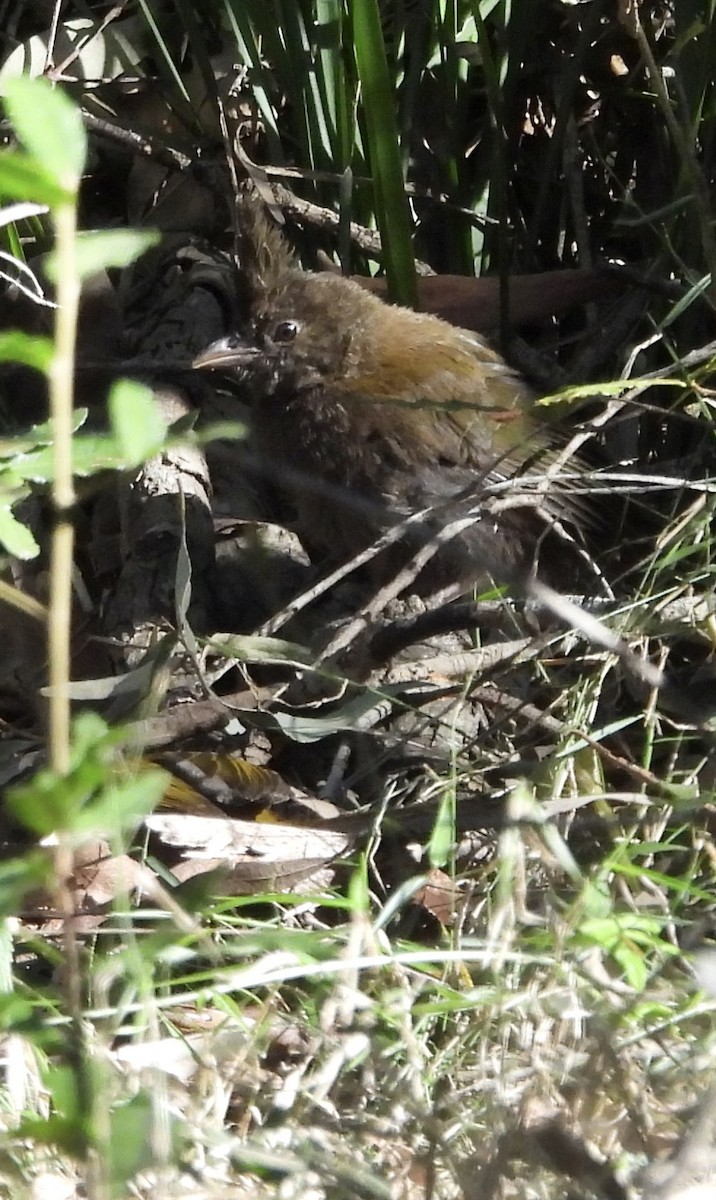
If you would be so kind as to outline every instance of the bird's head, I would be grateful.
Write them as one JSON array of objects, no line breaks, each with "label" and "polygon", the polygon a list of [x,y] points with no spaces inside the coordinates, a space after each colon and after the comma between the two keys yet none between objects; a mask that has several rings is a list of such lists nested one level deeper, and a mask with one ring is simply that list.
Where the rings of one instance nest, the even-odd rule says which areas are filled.
[{"label": "bird's head", "polygon": [[252,298],[247,319],[241,331],[213,343],[193,361],[194,368],[250,374],[266,394],[283,383],[297,391],[323,382],[341,380],[353,371],[352,353],[361,337],[368,337],[373,298],[352,282],[330,274],[312,274],[290,267],[269,290],[257,289]]}]

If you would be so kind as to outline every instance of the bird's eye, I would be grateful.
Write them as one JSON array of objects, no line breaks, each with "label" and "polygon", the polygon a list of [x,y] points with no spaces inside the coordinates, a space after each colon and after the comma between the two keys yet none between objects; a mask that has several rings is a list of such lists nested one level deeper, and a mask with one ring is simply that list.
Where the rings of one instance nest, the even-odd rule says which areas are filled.
[{"label": "bird's eye", "polygon": [[293,320],[283,320],[276,325],[273,331],[272,341],[286,343],[294,340],[300,329],[300,324]]}]

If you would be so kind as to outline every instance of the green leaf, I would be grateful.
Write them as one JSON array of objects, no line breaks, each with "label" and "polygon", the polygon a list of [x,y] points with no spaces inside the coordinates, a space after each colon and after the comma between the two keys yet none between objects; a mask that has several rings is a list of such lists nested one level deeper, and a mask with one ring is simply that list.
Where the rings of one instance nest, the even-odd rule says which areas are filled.
[{"label": "green leaf", "polygon": [[138,465],[158,452],[163,446],[167,430],[167,425],[150,389],[134,381],[120,380],[113,385],[109,398],[109,411],[112,430],[120,452],[127,465]]},{"label": "green leaf", "polygon": [[79,768],[89,756],[97,754],[104,755],[122,741],[121,731],[109,728],[105,722],[97,713],[86,712],[79,715],[73,724],[72,751],[72,769]]},{"label": "green leaf", "polygon": [[[216,440],[245,440],[248,435],[248,427],[240,422],[224,421],[202,426],[195,434],[195,444],[201,446],[207,445]],[[176,429],[179,422],[175,422],[172,429]]]},{"label": "green leaf", "polygon": [[10,809],[23,826],[41,837],[71,827],[76,813],[91,788],[75,775],[67,777],[62,788],[60,780],[47,769],[38,773],[29,784],[13,789],[8,793],[7,802]]},{"label": "green leaf", "polygon": [[30,1001],[14,993],[6,994],[0,994],[0,1028],[4,1031],[14,1031],[30,1033],[34,1033],[34,1020],[35,1010]]},{"label": "green leaf", "polygon": [[[141,1092],[128,1102],[110,1111],[110,1135],[107,1148],[108,1158],[108,1170],[112,1197],[124,1197],[128,1194],[127,1183],[141,1170],[155,1166],[153,1138],[149,1134],[160,1118],[155,1099],[146,1092]],[[168,1114],[162,1113],[161,1120],[168,1124],[168,1129],[162,1129],[162,1137],[170,1136],[172,1158],[173,1162],[179,1154],[184,1135],[183,1126],[172,1112]]]},{"label": "green leaf", "polygon": [[[645,386],[645,381],[639,378],[606,381],[592,384],[583,384],[567,387],[556,393],[539,398],[536,402],[537,405],[547,407],[600,396],[608,398],[617,397],[634,390],[638,387]],[[659,377],[653,377],[648,380],[648,388],[658,387],[677,388],[688,391],[690,384],[686,381],[675,378]]]},{"label": "green leaf", "polygon": [[296,643],[269,636],[230,634],[220,634],[208,640],[211,648],[224,656],[255,663],[283,663],[291,665],[308,666],[313,660],[314,656],[307,648]]},{"label": "green leaf", "polygon": [[169,777],[167,772],[158,768],[154,770],[144,770],[138,775],[119,782],[113,778],[108,780],[96,797],[86,805],[73,821],[72,834],[82,841],[87,835],[107,837],[110,841],[126,830],[134,829],[145,816],[152,812],[166,790]]},{"label": "green leaf", "polygon": [[86,161],[87,141],[80,110],[58,87],[53,87],[48,80],[21,76],[6,83],[5,104],[15,131],[29,153],[57,184],[69,193],[77,192]]},{"label": "green leaf", "polygon": [[17,1137],[27,1139],[29,1145],[36,1142],[42,1146],[49,1146],[68,1155],[82,1158],[87,1152],[87,1136],[81,1119],[72,1119],[59,1116],[52,1116],[48,1118],[37,1118],[28,1116],[23,1119],[15,1132]]},{"label": "green leaf", "polygon": [[[52,420],[48,420],[39,424],[31,426],[28,432],[20,433],[0,439],[0,470],[3,465],[1,459],[6,458],[13,459],[19,455],[27,453],[43,446],[52,445],[54,436]],[[87,419],[88,412],[87,408],[76,408],[72,415],[72,429],[73,433],[77,432]],[[2,335],[0,335],[0,345],[2,342]]]},{"label": "green leaf", "polygon": [[188,615],[192,594],[192,564],[186,541],[186,521],[185,500],[183,492],[180,496],[181,506],[181,520],[182,534],[177,556],[175,576],[174,599],[177,622],[177,630],[188,651],[193,654],[198,654],[198,649],[193,631],[188,621]]},{"label": "green leaf", "polygon": [[0,541],[8,553],[19,559],[24,560],[35,558],[40,553],[40,548],[30,530],[15,517],[10,506],[0,503]]},{"label": "green leaf", "polygon": [[28,851],[20,858],[10,858],[0,862],[0,914],[2,918],[14,916],[22,909],[25,898],[29,893],[48,886],[52,879],[52,863],[45,851]]},{"label": "green leaf", "polygon": [[0,153],[0,196],[21,201],[33,200],[34,202],[52,207],[68,202],[72,195],[65,189],[60,187],[49,173],[45,171],[41,165],[22,153],[11,151]]},{"label": "green leaf", "polygon": [[53,477],[54,454],[51,447],[45,447],[41,449],[18,452],[11,460],[8,466],[4,466],[2,476],[3,489],[7,492],[14,488],[21,489],[26,482],[41,483],[49,483]]},{"label": "green leaf", "polygon": [[612,910],[612,902],[607,884],[604,878],[585,882],[580,901],[586,917],[595,920],[602,919],[607,920]]},{"label": "green leaf", "polygon": [[73,472],[77,477],[86,478],[105,470],[122,470],[126,465],[114,438],[104,435],[87,435],[75,439],[73,446]]},{"label": "green leaf", "polygon": [[431,868],[442,868],[448,863],[456,841],[456,799],[454,787],[447,786],[441,799],[437,817],[430,838],[428,848],[428,855]]},{"label": "green leaf", "polygon": [[[73,472],[76,477],[86,478],[105,470],[133,469],[158,452],[164,444],[167,427],[149,389],[133,381],[120,381],[114,385],[110,394],[111,435],[101,434],[80,436],[73,440]],[[21,488],[27,482],[46,483],[52,480],[54,469],[54,451],[51,444],[36,447],[31,434],[20,439],[15,449],[11,440],[0,442],[0,469],[2,473],[2,485],[6,495],[14,488]],[[81,410],[78,425],[85,419],[86,412]],[[7,459],[7,466],[2,463],[3,457]]]},{"label": "green leaf", "polygon": [[306,717],[302,713],[276,712],[273,716],[277,725],[286,736],[299,743],[311,743],[347,730],[354,730],[360,727],[359,722],[370,711],[386,701],[386,697],[367,691],[337,707],[326,717]]},{"label": "green leaf", "polygon": [[40,770],[27,784],[8,790],[6,802],[17,818],[27,828],[42,836],[55,832],[73,833],[82,822],[83,812],[103,789],[112,785],[111,764],[114,748],[122,739],[121,731],[109,729],[98,715],[91,713],[82,713],[73,724],[71,763],[69,773],[59,776],[48,768]]},{"label": "green leaf", "polygon": [[0,334],[0,362],[15,362],[38,370],[47,373],[53,354],[53,345],[51,339],[40,336],[26,334],[20,331],[8,331]]},{"label": "green leaf", "polygon": [[4,227],[13,223],[28,219],[32,217],[45,214],[48,210],[47,205],[34,204],[29,202],[17,203],[7,208],[0,210],[0,227]]},{"label": "green leaf", "polygon": [[[119,230],[79,233],[75,241],[75,261],[80,279],[86,279],[101,270],[112,267],[126,267],[153,245],[159,241],[160,235],[153,231]],[[48,277],[56,283],[57,278],[56,267],[56,256],[53,252],[47,257],[46,268]]]}]

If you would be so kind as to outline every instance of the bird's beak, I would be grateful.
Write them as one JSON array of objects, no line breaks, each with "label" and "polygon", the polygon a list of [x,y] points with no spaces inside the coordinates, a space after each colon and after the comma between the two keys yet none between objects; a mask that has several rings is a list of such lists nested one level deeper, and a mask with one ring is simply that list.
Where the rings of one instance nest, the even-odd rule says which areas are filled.
[{"label": "bird's beak", "polygon": [[265,352],[235,335],[231,335],[213,343],[193,359],[192,365],[194,369],[205,370],[248,367],[258,360],[265,358]]}]

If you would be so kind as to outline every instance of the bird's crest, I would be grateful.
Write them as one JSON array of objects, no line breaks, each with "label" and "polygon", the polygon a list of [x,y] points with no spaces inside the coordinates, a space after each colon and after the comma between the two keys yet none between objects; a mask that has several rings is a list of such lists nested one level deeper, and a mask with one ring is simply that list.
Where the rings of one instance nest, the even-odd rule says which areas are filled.
[{"label": "bird's crest", "polygon": [[279,228],[268,214],[265,206],[255,191],[246,191],[240,199],[238,215],[239,230],[238,237],[238,254],[240,271],[245,277],[248,288],[254,300],[280,287],[281,282],[296,266],[294,255]]}]

